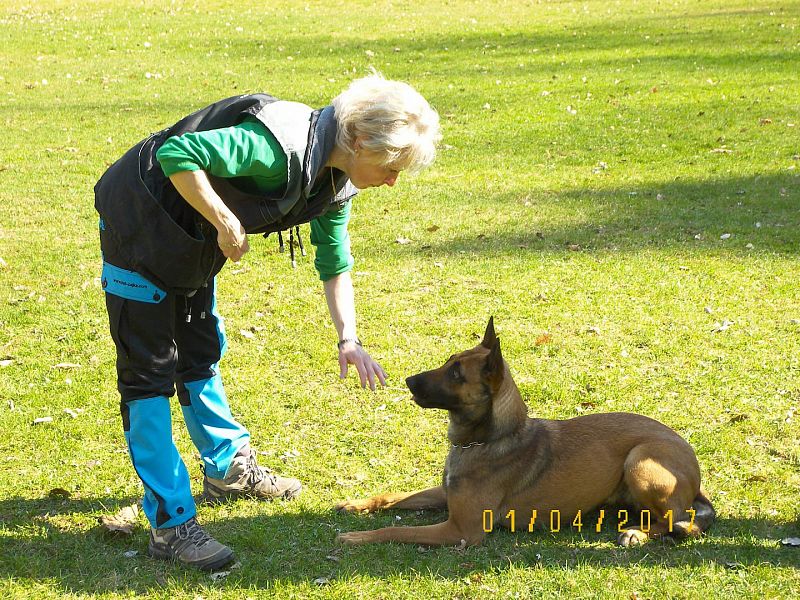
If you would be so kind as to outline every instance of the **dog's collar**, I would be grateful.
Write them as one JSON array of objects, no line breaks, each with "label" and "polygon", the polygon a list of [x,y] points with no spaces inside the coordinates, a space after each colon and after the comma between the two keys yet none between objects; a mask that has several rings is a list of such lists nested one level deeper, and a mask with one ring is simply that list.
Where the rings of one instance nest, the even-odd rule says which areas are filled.
[{"label": "dog's collar", "polygon": [[466,445],[450,444],[455,448],[467,449],[475,446],[485,445],[485,442],[474,442]]}]

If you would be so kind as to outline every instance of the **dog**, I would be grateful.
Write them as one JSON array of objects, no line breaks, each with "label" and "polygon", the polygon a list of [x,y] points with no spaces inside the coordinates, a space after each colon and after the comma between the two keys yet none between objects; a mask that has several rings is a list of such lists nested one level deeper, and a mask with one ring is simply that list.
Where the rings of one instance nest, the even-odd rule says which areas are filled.
[{"label": "dog", "polygon": [[[347,545],[394,541],[424,545],[478,545],[496,525],[516,531],[533,531],[535,527],[555,531],[569,527],[596,530],[609,526],[617,533],[620,546],[640,545],[650,539],[666,536],[675,540],[702,534],[716,518],[713,505],[701,487],[699,465],[692,447],[671,428],[646,416],[629,413],[600,413],[563,420],[529,419],[526,406],[504,360],[491,317],[481,344],[451,357],[442,367],[406,378],[406,383],[419,407],[448,410],[450,447],[441,486],[408,493],[391,493],[339,503],[336,508],[344,512],[370,512],[385,509],[448,509],[447,521],[431,525],[339,533],[336,540]],[[626,507],[606,514],[605,507]],[[596,521],[582,522],[593,514]]]}]

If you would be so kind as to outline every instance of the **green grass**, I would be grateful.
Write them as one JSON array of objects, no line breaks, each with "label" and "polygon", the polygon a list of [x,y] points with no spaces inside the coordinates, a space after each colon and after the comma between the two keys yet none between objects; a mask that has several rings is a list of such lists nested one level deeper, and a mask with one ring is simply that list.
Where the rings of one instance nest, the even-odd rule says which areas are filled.
[{"label": "green grass", "polygon": [[[13,361],[0,369],[0,598],[70,597],[567,598],[786,598],[800,594],[800,551],[779,545],[779,539],[798,534],[800,359],[800,99],[800,6],[791,0],[470,2],[174,2],[10,0],[0,6],[0,359]],[[415,179],[402,176],[397,188],[364,192],[355,202],[352,232],[360,335],[391,376],[391,386],[372,394],[338,378],[333,330],[310,258],[293,271],[273,240],[253,239],[250,255],[220,275],[220,304],[231,340],[223,370],[234,413],[251,431],[263,463],[303,479],[307,490],[298,502],[201,507],[199,515],[210,531],[237,551],[242,567],[223,580],[146,558],[145,521],[130,538],[106,539],[96,520],[139,498],[141,490],[124,449],[114,377],[113,351],[99,286],[99,258],[92,186],[107,165],[143,136],[220,97],[259,90],[320,107],[369,66],[415,85],[440,112],[444,127],[443,149],[435,166]],[[695,446],[719,519],[705,538],[674,547],[659,543],[625,551],[614,546],[612,533],[492,534],[482,547],[464,550],[391,545],[336,549],[335,531],[437,521],[442,514],[337,515],[330,508],[344,498],[434,485],[447,450],[445,414],[423,411],[410,402],[402,380],[473,344],[492,313],[516,379],[534,416],[566,418],[590,411],[631,410],[656,417],[678,430]],[[176,409],[175,437],[199,489],[199,474],[193,448]],[[68,500],[48,497],[53,487],[70,491]],[[32,427],[33,419],[48,414],[54,423]],[[53,367],[63,361],[82,365],[70,371]],[[734,323],[727,331],[712,331],[726,318]],[[251,340],[237,332],[260,327]],[[85,410],[73,420],[64,408]],[[553,342],[534,344],[547,331]]]}]

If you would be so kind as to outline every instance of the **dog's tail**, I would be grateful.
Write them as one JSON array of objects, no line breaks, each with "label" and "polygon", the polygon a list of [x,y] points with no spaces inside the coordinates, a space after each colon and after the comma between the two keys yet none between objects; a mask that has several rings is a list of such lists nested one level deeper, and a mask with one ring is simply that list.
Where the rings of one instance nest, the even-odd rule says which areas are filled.
[{"label": "dog's tail", "polygon": [[692,511],[687,511],[674,525],[674,537],[680,539],[688,537],[698,537],[709,528],[714,521],[716,516],[715,510],[705,490],[701,487],[700,491],[692,503],[691,507]]}]

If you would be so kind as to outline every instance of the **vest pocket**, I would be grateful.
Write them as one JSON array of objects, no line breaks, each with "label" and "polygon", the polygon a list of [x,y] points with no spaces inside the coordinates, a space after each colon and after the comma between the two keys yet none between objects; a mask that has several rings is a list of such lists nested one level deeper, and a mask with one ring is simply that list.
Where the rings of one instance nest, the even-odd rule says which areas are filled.
[{"label": "vest pocket", "polygon": [[164,208],[161,202],[165,194],[178,194],[171,183],[154,163],[154,144],[155,134],[132,148],[105,172],[95,187],[95,206],[104,219],[107,228],[111,231],[120,254],[128,267],[146,276],[148,280],[162,289],[181,293],[199,288],[209,277],[215,262],[216,239],[198,227],[189,234]]}]

